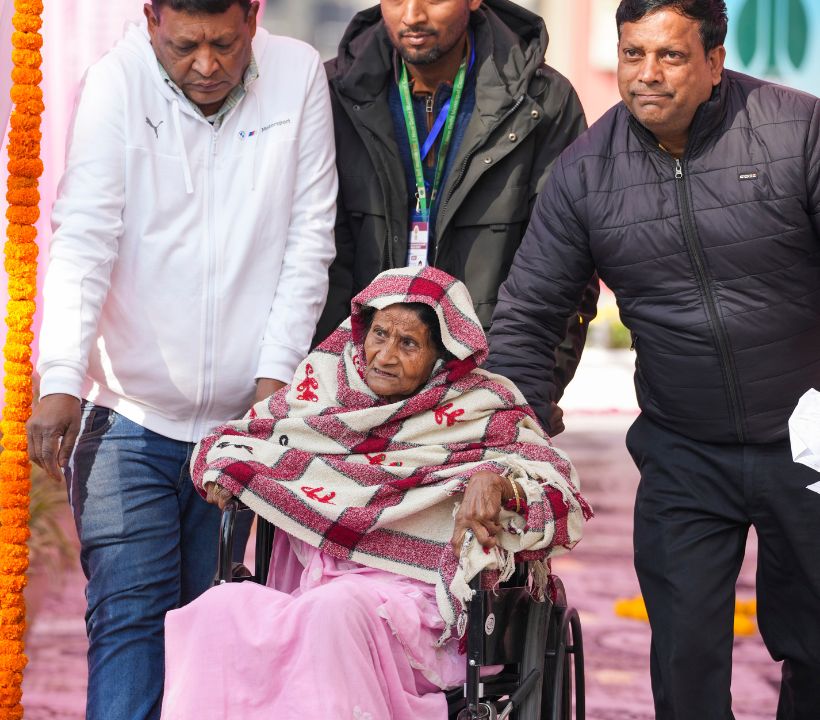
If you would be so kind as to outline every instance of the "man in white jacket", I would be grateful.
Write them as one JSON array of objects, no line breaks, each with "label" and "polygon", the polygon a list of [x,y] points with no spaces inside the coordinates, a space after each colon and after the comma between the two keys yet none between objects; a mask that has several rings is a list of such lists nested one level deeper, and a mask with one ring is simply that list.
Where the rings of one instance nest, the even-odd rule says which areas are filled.
[{"label": "man in white jacket", "polygon": [[215,569],[218,510],[194,493],[187,468],[195,442],[214,425],[237,416],[287,382],[307,351],[327,293],[327,269],[335,254],[332,234],[337,186],[332,128],[326,78],[317,53],[304,44],[256,29],[257,2],[249,0],[155,0],[145,5],[146,25],[129,27],[123,40],[87,72],[70,133],[67,165],[53,213],[54,234],[44,293],[45,309],[40,344],[41,399],[29,424],[30,457],[56,478],[65,475],[82,549],[82,564],[88,579],[89,684],[87,718],[135,720],[159,716],[163,677],[163,623],[165,612],[194,598],[209,586]]}]

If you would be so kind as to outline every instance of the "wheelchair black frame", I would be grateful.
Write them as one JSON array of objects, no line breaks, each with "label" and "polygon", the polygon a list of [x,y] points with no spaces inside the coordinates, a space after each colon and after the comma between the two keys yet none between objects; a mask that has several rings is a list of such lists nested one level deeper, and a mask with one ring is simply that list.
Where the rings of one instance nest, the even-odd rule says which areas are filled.
[{"label": "wheelchair black frame", "polygon": [[[491,590],[480,590],[480,576],[469,583],[474,595],[468,604],[466,656],[467,669],[465,687],[447,691],[448,719],[458,716],[459,720],[478,720],[483,717],[494,717],[482,714],[485,698],[503,698],[504,706],[496,717],[502,718],[511,717],[517,720],[573,720],[572,690],[574,685],[574,720],[585,720],[585,695],[583,641],[580,619],[576,610],[567,606],[563,583],[555,576],[551,576],[549,617],[543,670],[533,670],[523,679],[507,672],[507,667],[496,676],[487,677],[482,683],[480,672],[485,663],[485,609]],[[221,521],[217,571],[214,585],[233,581],[233,547],[234,525],[239,503],[234,499],[224,508]],[[255,558],[255,574],[240,579],[265,584],[270,566],[274,526],[257,515]],[[517,710],[528,695],[541,688],[541,709],[538,717],[519,717]],[[482,618],[482,622],[472,622],[472,618]]]}]

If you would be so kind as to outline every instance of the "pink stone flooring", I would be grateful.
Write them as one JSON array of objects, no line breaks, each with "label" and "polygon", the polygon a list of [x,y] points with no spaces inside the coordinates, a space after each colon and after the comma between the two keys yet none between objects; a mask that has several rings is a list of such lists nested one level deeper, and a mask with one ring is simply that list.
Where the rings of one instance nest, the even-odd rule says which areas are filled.
[{"label": "pink stone flooring", "polygon": [[[571,555],[557,560],[553,568],[562,577],[571,602],[581,610],[586,649],[588,720],[650,720],[653,716],[648,670],[649,630],[643,622],[615,617],[612,605],[617,598],[637,595],[638,587],[631,561],[632,503],[638,476],[623,446],[623,436],[632,416],[628,413],[597,413],[567,412],[567,432],[556,440],[558,445],[568,451],[579,468],[584,490],[596,509],[596,518],[588,525],[587,536]],[[83,717],[86,676],[85,653],[83,579],[78,567],[53,580],[28,637],[29,664],[23,684],[26,720],[79,720]],[[756,720],[774,717],[780,669],[769,659],[758,635],[736,640],[733,690],[735,720]],[[754,544],[752,540],[738,585],[738,596],[743,599],[754,597]]]}]

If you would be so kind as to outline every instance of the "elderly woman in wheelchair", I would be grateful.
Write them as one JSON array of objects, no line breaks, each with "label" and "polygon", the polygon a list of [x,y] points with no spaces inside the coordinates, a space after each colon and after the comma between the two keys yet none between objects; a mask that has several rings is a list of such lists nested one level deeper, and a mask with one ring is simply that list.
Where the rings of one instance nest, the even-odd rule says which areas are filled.
[{"label": "elderly woman in wheelchair", "polygon": [[404,269],[384,272],[353,300],[351,317],[300,364],[293,384],[254,406],[246,418],[221,426],[200,442],[192,462],[194,480],[203,496],[223,507],[233,496],[277,527],[267,584],[219,584],[192,604],[168,614],[166,624],[167,669],[163,718],[344,718],[374,720],[447,717],[447,701],[442,691],[465,683],[465,613],[480,574],[489,586],[507,580],[520,560],[529,575],[529,593],[541,600],[546,592],[549,555],[575,545],[590,510],[579,493],[576,474],[566,456],[552,446],[512,382],[479,369],[487,353],[486,341],[465,286],[437,269]]}]

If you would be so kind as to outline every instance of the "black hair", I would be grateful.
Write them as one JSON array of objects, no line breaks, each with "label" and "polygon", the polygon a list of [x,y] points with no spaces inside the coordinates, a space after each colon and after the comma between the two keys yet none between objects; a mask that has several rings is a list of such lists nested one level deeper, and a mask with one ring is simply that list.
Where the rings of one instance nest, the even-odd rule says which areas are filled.
[{"label": "black hair", "polygon": [[249,12],[251,4],[251,0],[150,0],[155,13],[162,7],[167,7],[174,11],[178,11],[194,14],[220,14],[226,12],[235,4],[239,4],[241,8],[245,13]]},{"label": "black hair", "polygon": [[616,12],[616,21],[619,38],[623,23],[637,22],[647,15],[660,10],[671,9],[692,20],[700,22],[699,35],[706,53],[719,46],[724,44],[727,31],[728,19],[725,0],[622,0]]},{"label": "black hair", "polygon": [[[442,339],[439,321],[438,317],[432,307],[424,303],[415,302],[413,303],[399,303],[402,307],[413,311],[421,322],[427,327],[438,356],[446,362],[455,357],[445,347]],[[368,333],[377,309],[371,306],[363,306],[360,314],[364,327],[364,337]]]}]

